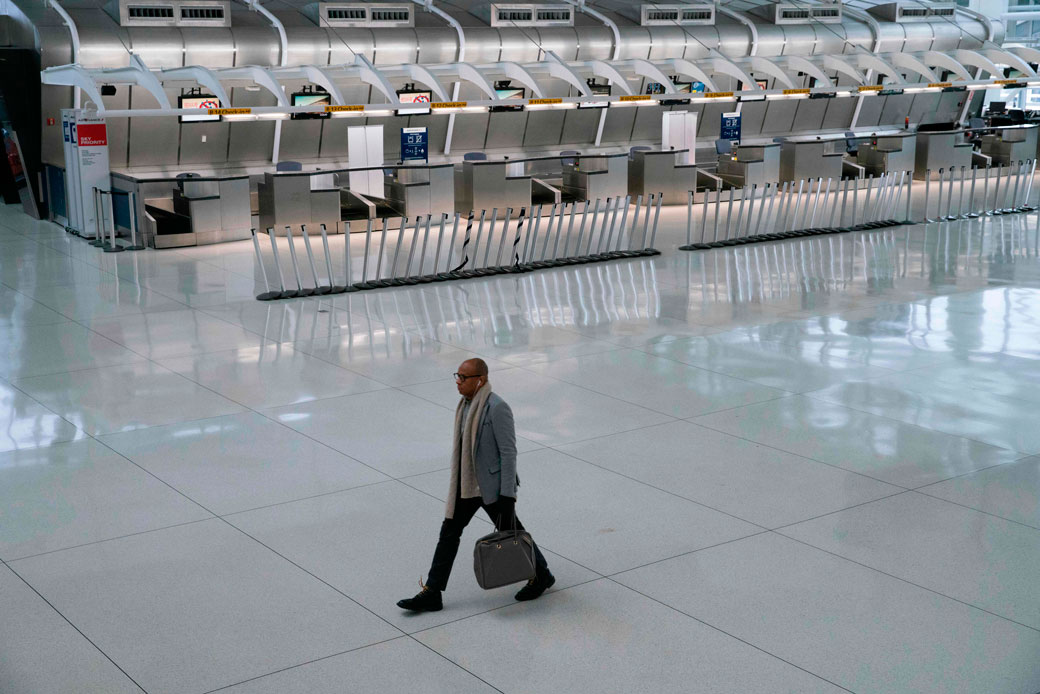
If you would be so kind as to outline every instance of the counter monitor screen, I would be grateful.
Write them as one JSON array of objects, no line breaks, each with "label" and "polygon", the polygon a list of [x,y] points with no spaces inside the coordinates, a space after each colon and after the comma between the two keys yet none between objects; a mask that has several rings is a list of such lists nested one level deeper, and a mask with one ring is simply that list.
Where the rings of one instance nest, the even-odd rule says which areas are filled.
[{"label": "counter monitor screen", "polygon": [[990,102],[988,110],[989,113],[1004,113],[1006,110],[1006,102],[998,101]]},{"label": "counter monitor screen", "polygon": [[185,109],[199,109],[199,115],[182,115],[178,118],[181,123],[196,122],[216,122],[221,120],[221,116],[217,115],[209,115],[206,111],[206,109],[221,107],[219,100],[214,95],[190,95],[178,97],[178,108]]},{"label": "counter monitor screen", "polygon": [[[325,92],[301,92],[292,94],[291,104],[295,107],[306,106],[324,106],[331,105],[331,95]],[[330,113],[318,112],[320,113],[295,113],[291,114],[291,119],[295,120],[300,119],[319,119],[331,117]]]},{"label": "counter monitor screen", "polygon": [[432,94],[430,91],[403,91],[398,93],[398,97],[401,104],[408,104],[413,106],[397,109],[397,115],[424,115],[430,113],[430,106]]},{"label": "counter monitor screen", "polygon": [[[609,96],[611,93],[611,87],[607,85],[589,84],[588,86],[592,96]],[[605,108],[609,106],[609,102],[578,102],[578,109],[589,108]]]},{"label": "counter monitor screen", "polygon": [[510,87],[504,88],[498,88],[497,86],[495,90],[497,99],[505,101],[514,101],[518,102],[517,104],[501,105],[492,106],[490,110],[493,112],[512,111],[522,111],[524,108],[522,103],[525,98],[525,90],[522,88],[514,88]]}]

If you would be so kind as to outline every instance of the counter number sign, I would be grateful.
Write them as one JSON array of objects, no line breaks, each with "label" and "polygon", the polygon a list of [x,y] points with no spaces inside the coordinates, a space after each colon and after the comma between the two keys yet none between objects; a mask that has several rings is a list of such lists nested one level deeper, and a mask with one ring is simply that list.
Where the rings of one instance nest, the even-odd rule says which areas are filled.
[{"label": "counter number sign", "polygon": [[725,112],[721,114],[720,139],[731,140],[740,140],[741,136],[741,114],[738,112]]},{"label": "counter number sign", "polygon": [[417,160],[428,161],[428,131],[426,127],[410,127],[401,129],[401,157],[402,161],[413,161]]}]

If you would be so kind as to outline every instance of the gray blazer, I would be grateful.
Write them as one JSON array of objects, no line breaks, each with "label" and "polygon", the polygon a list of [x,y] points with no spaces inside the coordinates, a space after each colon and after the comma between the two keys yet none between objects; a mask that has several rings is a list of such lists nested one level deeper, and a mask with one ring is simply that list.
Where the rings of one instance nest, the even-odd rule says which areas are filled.
[{"label": "gray blazer", "polygon": [[501,495],[516,498],[516,489],[518,485],[516,470],[516,452],[515,429],[513,415],[509,405],[494,392],[488,398],[483,416],[479,422],[474,453],[474,464],[478,483],[480,487],[483,503],[488,504],[496,502]]}]

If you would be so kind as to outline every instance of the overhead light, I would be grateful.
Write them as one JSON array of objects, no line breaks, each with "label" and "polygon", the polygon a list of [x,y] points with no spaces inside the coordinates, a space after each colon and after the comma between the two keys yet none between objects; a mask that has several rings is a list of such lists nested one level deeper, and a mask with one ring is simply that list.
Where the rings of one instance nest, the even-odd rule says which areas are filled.
[{"label": "overhead light", "polygon": [[256,92],[260,91],[261,87],[259,85],[253,84],[249,84],[251,85],[247,85],[243,88],[247,91],[252,92]]}]

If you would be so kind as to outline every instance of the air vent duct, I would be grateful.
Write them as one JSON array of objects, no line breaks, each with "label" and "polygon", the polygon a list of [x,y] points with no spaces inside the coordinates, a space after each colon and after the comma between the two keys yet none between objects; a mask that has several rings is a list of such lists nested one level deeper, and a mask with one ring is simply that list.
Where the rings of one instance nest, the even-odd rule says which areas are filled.
[{"label": "air vent duct", "polygon": [[413,6],[411,4],[397,3],[319,2],[307,5],[303,10],[318,26],[327,27],[397,28],[414,26]]},{"label": "air vent duct", "polygon": [[573,9],[570,5],[562,4],[514,3],[490,3],[471,9],[472,13],[493,27],[569,27],[574,25]]},{"label": "air vent duct", "polygon": [[770,5],[765,5],[754,8],[751,12],[778,25],[823,23],[828,24],[839,24],[842,20],[842,7],[838,4],[819,4],[809,5],[802,3],[777,3]]},{"label": "air vent duct", "polygon": [[230,0],[112,0],[105,8],[106,12],[124,27],[230,27]]},{"label": "air vent duct", "polygon": [[713,25],[715,21],[715,4],[656,4],[631,5],[618,10],[618,13],[638,23],[642,26],[674,26]]},{"label": "air vent duct", "polygon": [[869,7],[868,12],[873,16],[884,21],[899,23],[927,22],[939,18],[953,18],[956,13],[957,3],[895,2]]}]

